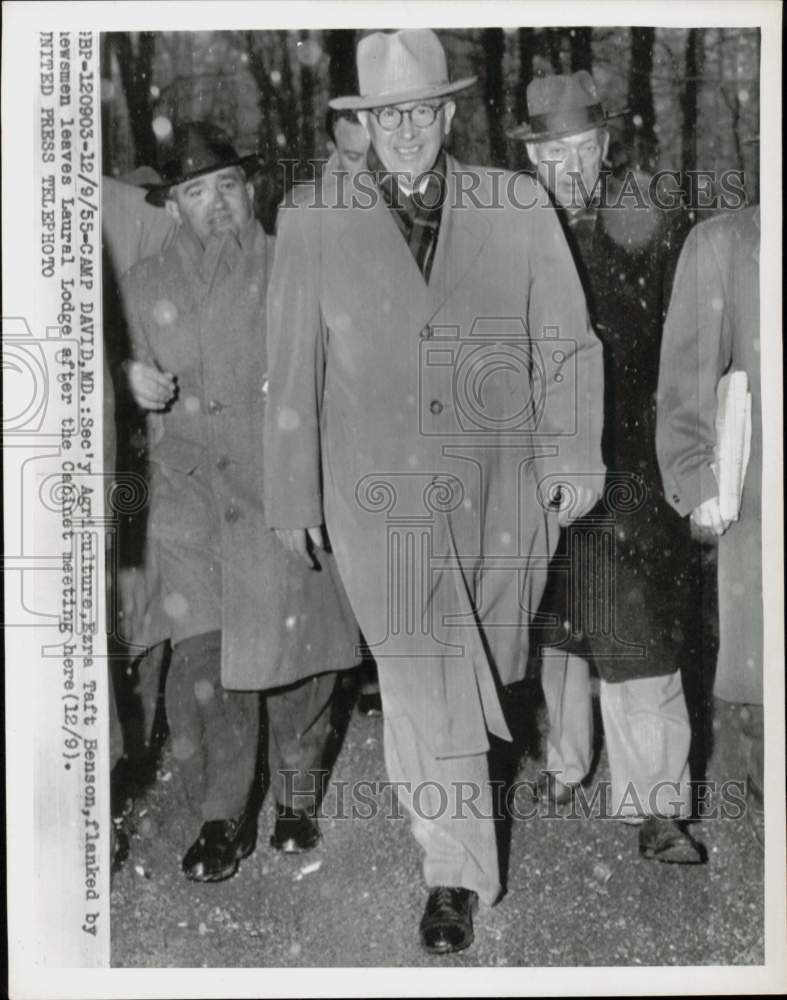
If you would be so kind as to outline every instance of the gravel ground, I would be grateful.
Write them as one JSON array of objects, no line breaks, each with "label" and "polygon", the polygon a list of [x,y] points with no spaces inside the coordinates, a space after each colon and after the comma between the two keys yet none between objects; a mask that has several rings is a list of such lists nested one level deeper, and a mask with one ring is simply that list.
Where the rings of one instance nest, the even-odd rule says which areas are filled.
[{"label": "gravel ground", "polygon": [[[426,896],[421,877],[419,851],[403,819],[391,819],[380,810],[371,818],[336,818],[337,787],[359,779],[384,780],[381,740],[383,722],[352,714],[333,772],[333,785],[324,804],[322,845],[305,856],[282,856],[268,846],[273,806],[267,800],[261,813],[257,849],[231,881],[199,886],[181,877],[180,858],[197,831],[187,824],[183,796],[165,746],[155,785],[133,805],[130,857],[113,881],[112,910],[113,966],[156,968],[243,967],[506,966],[660,966],[758,964],[763,962],[763,857],[746,819],[711,819],[693,826],[694,834],[708,846],[707,866],[683,868],[638,859],[636,829],[610,819],[548,819],[527,798],[515,800],[522,811],[536,814],[512,821],[506,896],[495,908],[477,914],[475,944],[465,953],[437,959],[419,948],[417,929]],[[715,705],[714,746],[708,769],[709,778],[732,777],[733,740],[728,708]],[[517,778],[532,781],[539,770],[538,740],[532,747],[518,742]],[[523,730],[533,715],[532,689],[523,688]],[[609,778],[604,751],[599,754],[594,781]]]}]

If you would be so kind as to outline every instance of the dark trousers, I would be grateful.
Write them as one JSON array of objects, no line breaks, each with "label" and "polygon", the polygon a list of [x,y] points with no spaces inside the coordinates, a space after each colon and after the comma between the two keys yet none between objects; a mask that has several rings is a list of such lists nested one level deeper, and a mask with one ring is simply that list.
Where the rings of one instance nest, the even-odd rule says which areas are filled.
[{"label": "dark trousers", "polygon": [[[166,688],[166,709],[171,733],[173,755],[184,783],[190,807],[201,822],[239,817],[253,800],[252,794],[259,786],[258,755],[261,717],[261,695],[257,691],[228,691],[221,686],[221,632],[214,631],[185,639],[174,646]],[[330,702],[337,675],[328,672],[266,693],[262,699],[268,715],[267,765],[276,800],[280,804],[313,812],[316,808],[320,789],[322,757],[329,734]]]}]

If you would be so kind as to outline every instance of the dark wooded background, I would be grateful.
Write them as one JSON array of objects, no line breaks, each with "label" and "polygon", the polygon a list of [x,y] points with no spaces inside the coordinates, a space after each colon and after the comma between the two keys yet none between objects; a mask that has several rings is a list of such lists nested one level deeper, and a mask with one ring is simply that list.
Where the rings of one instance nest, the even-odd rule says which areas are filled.
[{"label": "dark wooded background", "polygon": [[[612,124],[614,161],[649,170],[744,170],[748,200],[758,202],[759,147],[744,140],[758,135],[760,40],[757,28],[560,27],[556,28],[440,29],[453,79],[476,73],[479,84],[459,99],[451,146],[461,160],[517,168],[527,165],[524,144],[507,140],[505,130],[526,118],[525,88],[534,76],[587,69],[593,72],[608,111],[627,106],[632,113]],[[105,172],[118,177],[141,165],[157,163],[157,135],[164,139],[178,121],[206,119],[225,128],[242,152],[261,152],[270,186],[279,186],[281,160],[297,161],[294,170],[303,173],[306,161],[326,156],[324,118],[328,97],[356,92],[355,47],[361,31],[344,30],[302,31],[233,31],[109,34],[102,35],[102,114]]]}]

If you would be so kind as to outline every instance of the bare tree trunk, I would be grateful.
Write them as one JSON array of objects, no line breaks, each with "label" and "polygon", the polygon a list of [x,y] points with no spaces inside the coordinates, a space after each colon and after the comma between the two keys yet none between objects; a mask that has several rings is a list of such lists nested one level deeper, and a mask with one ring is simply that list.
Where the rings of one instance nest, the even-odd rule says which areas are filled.
[{"label": "bare tree trunk", "polygon": [[563,40],[563,28],[550,28],[548,31],[548,56],[552,64],[553,69],[556,74],[561,74],[563,67],[561,55]]},{"label": "bare tree trunk", "polygon": [[533,78],[533,60],[537,50],[536,40],[532,28],[519,28],[518,33],[519,65],[519,83],[515,97],[516,114],[518,123],[524,122],[528,117],[526,94],[527,88]]},{"label": "bare tree trunk", "polygon": [[[314,157],[316,143],[314,109],[314,73],[311,66],[301,63],[300,68],[301,94],[301,103],[302,113],[299,146],[299,152],[302,160],[308,160]],[[309,42],[311,32],[303,29],[300,33],[300,37],[305,43]]]},{"label": "bare tree trunk", "polygon": [[572,72],[583,70],[592,73],[593,60],[592,45],[592,28],[578,27],[570,30]]},{"label": "bare tree trunk", "polygon": [[506,139],[503,121],[505,110],[503,67],[504,43],[504,35],[501,28],[483,29],[482,38],[485,70],[484,77],[484,99],[489,130],[490,156],[492,164],[496,166],[504,166],[506,161]]},{"label": "bare tree trunk", "polygon": [[685,72],[685,83],[681,99],[682,115],[682,163],[683,171],[695,170],[697,165],[697,150],[698,102],[701,83],[702,65],[704,60],[703,41],[704,37],[701,29],[691,28],[688,33],[686,47]]},{"label": "bare tree trunk", "polygon": [[355,60],[355,31],[351,29],[334,29],[325,32],[325,42],[329,58],[329,71],[330,97],[348,95],[357,92],[357,86]]},{"label": "bare tree trunk", "polygon": [[[654,170],[657,158],[658,140],[654,129],[655,123],[655,115],[651,82],[655,29],[651,27],[633,27],[631,31],[631,65],[629,81],[629,102],[633,115],[629,118],[628,133],[629,146],[632,150],[634,165],[646,170]],[[635,124],[635,117],[640,120]]]},{"label": "bare tree trunk", "polygon": [[269,72],[262,49],[257,43],[257,33],[252,31],[244,31],[246,50],[248,57],[248,68],[256,83],[259,95],[260,122],[258,134],[258,148],[269,161],[274,156],[276,149],[276,130],[273,114],[277,101],[276,93],[271,81]]},{"label": "bare tree trunk", "polygon": [[113,33],[107,38],[115,53],[127,104],[134,146],[136,165],[155,165],[157,161],[157,150],[152,126],[150,89],[152,73],[152,64],[155,47],[155,35],[151,32],[140,32],[138,39],[138,50],[135,56],[130,37],[127,33]]},{"label": "bare tree trunk", "polygon": [[282,61],[281,82],[277,90],[277,101],[279,109],[279,118],[281,130],[287,140],[283,150],[290,157],[294,156],[299,158],[300,151],[298,147],[299,130],[299,112],[298,103],[294,90],[294,82],[290,57],[288,36],[290,32],[280,29],[277,33]]},{"label": "bare tree trunk", "polygon": [[[101,112],[102,158],[102,173],[106,175],[112,175],[114,165],[113,160],[112,137],[110,133],[110,114],[111,102],[103,99],[100,103]],[[102,80],[110,81],[112,77],[112,51],[108,34],[101,34],[100,39],[100,63]]]}]

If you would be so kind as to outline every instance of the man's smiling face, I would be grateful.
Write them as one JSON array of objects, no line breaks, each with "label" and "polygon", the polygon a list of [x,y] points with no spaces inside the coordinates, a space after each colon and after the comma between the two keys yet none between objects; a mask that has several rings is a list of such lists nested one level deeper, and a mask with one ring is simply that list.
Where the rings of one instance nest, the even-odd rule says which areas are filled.
[{"label": "man's smiling face", "polygon": [[357,115],[366,129],[376,153],[386,170],[402,178],[406,186],[413,187],[418,177],[432,169],[438,157],[444,141],[450,133],[451,125],[455,111],[455,104],[451,101],[442,102],[436,101],[414,101],[395,105],[401,111],[410,111],[417,106],[430,105],[437,109],[434,120],[430,126],[419,127],[413,123],[410,114],[404,114],[397,128],[389,132],[383,128],[373,113],[360,110]]}]

